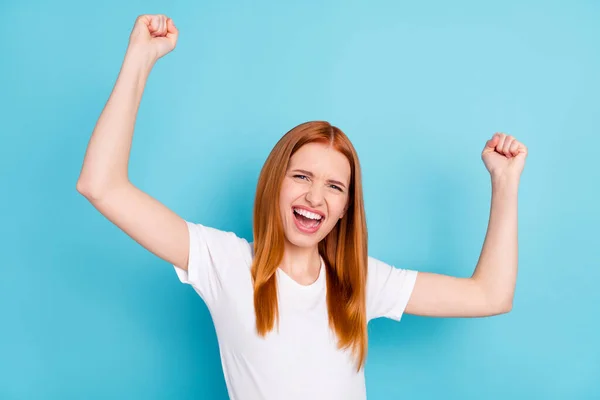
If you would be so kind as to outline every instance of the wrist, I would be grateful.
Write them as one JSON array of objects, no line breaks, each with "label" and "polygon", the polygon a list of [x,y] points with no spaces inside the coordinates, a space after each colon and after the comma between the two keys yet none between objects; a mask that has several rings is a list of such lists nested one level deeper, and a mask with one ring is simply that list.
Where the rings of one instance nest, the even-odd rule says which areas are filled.
[{"label": "wrist", "polygon": [[520,182],[520,175],[504,174],[497,174],[493,173],[495,174],[491,174],[491,178],[492,188],[495,190],[517,190],[519,186]]},{"label": "wrist", "polygon": [[142,45],[130,45],[127,49],[124,62],[132,65],[138,68],[147,70],[151,70],[158,59],[154,55],[146,49],[144,49]]}]

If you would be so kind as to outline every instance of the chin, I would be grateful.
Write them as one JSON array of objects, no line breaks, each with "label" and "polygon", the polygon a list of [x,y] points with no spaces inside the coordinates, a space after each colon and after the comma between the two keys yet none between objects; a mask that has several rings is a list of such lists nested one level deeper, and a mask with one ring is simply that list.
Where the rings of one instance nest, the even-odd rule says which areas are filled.
[{"label": "chin", "polygon": [[293,233],[286,233],[285,235],[286,241],[290,244],[295,247],[302,248],[312,248],[318,245],[321,240],[317,238],[311,237],[304,237],[300,235]]}]

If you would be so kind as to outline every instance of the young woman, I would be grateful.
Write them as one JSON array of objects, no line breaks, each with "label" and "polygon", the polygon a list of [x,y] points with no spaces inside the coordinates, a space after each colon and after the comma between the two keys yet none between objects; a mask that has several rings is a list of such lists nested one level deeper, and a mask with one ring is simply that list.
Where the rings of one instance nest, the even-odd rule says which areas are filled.
[{"label": "young woman", "polygon": [[364,399],[366,395],[363,370],[367,349],[367,322],[373,318],[384,317],[399,320],[404,312],[425,316],[464,317],[488,316],[508,312],[511,308],[517,272],[517,191],[527,152],[526,147],[511,136],[496,133],[485,145],[481,156],[492,180],[492,201],[489,225],[480,259],[471,278],[462,278],[395,268],[369,256],[359,161],[352,144],[340,129],[322,121],[308,122],[291,129],[276,145],[266,161],[259,178],[254,211],[253,244],[231,233],[186,221],[134,186],[128,179],[128,162],[136,115],[147,78],[155,62],[176,47],[178,32],[172,20],[163,15],[143,15],[136,20],[122,67],[113,91],[98,121],[89,143],[77,188],[102,214],[152,253],[172,264],[181,281],[190,284],[207,304],[216,328],[228,392],[232,399]]}]

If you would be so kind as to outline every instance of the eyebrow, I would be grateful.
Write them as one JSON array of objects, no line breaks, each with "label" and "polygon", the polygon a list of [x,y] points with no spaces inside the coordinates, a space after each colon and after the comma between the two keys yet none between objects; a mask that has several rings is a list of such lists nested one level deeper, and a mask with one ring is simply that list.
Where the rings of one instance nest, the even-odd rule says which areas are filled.
[{"label": "eyebrow", "polygon": [[[291,172],[298,172],[310,177],[313,178],[314,176],[310,171],[299,169],[295,169]],[[331,179],[326,182],[335,184],[344,188],[346,188],[346,185],[343,183],[337,180],[331,180]]]}]

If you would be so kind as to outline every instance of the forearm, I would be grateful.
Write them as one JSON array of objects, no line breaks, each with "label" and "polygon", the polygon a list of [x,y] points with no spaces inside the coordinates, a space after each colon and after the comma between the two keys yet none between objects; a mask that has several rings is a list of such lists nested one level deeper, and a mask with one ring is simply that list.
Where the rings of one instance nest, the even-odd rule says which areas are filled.
[{"label": "forearm", "polygon": [[472,278],[478,283],[493,307],[511,308],[516,283],[518,264],[518,197],[519,177],[492,177],[492,192],[490,216],[486,235],[480,257]]},{"label": "forearm", "polygon": [[134,49],[129,49],[126,54],[118,77],[112,92],[97,122],[89,142],[78,183],[78,190],[84,191],[92,196],[98,196],[113,185],[117,185],[128,181],[128,164],[136,117],[148,76],[154,63],[148,57]]}]

